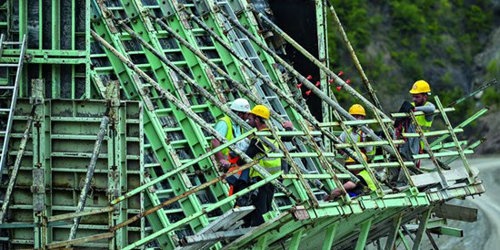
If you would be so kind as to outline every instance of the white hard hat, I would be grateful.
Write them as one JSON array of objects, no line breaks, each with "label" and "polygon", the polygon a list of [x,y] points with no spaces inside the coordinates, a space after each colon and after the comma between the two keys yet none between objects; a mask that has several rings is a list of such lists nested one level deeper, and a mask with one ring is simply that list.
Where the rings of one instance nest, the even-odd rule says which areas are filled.
[{"label": "white hard hat", "polygon": [[233,101],[230,107],[231,110],[241,112],[248,113],[250,110],[250,105],[248,101],[246,99],[242,98],[238,98]]}]

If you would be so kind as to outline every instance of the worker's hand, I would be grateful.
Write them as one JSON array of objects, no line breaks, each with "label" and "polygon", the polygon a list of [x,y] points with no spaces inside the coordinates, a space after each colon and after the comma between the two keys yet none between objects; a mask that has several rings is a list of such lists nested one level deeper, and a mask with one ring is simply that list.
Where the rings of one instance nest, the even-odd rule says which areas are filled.
[{"label": "worker's hand", "polygon": [[228,171],[229,168],[231,164],[228,160],[224,159],[220,160],[219,162],[221,170],[225,171],[224,172]]},{"label": "worker's hand", "polygon": [[400,112],[409,113],[409,112],[414,110],[414,106],[409,102],[408,101],[404,101],[400,109]]},{"label": "worker's hand", "polygon": [[283,128],[288,131],[292,130],[293,128],[293,124],[292,122],[287,120],[288,121],[284,121],[282,124]]},{"label": "worker's hand", "polygon": [[332,190],[330,194],[331,195],[327,195],[322,199],[325,201],[329,201],[333,200],[342,195],[345,195],[345,191],[344,193],[341,189],[335,188],[337,189]]}]

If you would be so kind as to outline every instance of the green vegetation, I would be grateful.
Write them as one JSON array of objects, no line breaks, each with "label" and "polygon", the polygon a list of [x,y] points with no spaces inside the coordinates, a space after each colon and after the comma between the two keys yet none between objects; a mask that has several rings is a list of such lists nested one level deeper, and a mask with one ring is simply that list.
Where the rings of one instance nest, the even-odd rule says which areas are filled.
[{"label": "green vegetation", "polygon": [[[376,90],[379,99],[387,111],[396,111],[402,99],[409,99],[407,91],[415,80],[424,79],[430,82],[434,92],[441,98],[442,103],[446,105],[466,94],[466,90],[475,88],[471,84],[475,76],[473,58],[482,51],[492,30],[496,28],[494,20],[492,1],[482,0],[475,1],[423,0],[394,0],[384,1],[340,0],[333,2],[336,11],[366,74]],[[331,68],[337,71],[342,70],[353,82],[352,86],[362,93],[366,92],[351,60],[331,20],[329,24],[330,62]],[[481,106],[500,103],[499,91],[493,88],[487,90],[481,99]],[[455,108],[462,111],[450,113],[458,119],[463,118],[465,112],[472,113],[476,105],[472,98]],[[498,78],[500,70],[499,58],[488,63],[485,77]],[[334,90],[339,101],[347,106],[355,101],[344,92]],[[446,90],[446,95],[440,93]]]}]

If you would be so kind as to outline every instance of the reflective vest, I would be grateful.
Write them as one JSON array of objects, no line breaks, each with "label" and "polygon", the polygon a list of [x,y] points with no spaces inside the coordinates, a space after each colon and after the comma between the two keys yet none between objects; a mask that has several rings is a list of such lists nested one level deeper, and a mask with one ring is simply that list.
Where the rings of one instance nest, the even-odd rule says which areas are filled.
[{"label": "reflective vest", "polygon": [[[231,140],[232,140],[234,136],[233,135],[233,129],[232,122],[229,116],[224,116],[224,117],[220,119],[220,121],[224,121],[226,123],[227,127],[227,132],[225,136],[226,140],[230,141]],[[223,155],[228,156],[229,154],[229,148],[224,148],[221,152]]]},{"label": "reflective vest", "polygon": [[[266,169],[270,174],[278,173],[281,169],[281,158],[270,158],[265,156],[266,154],[271,152],[271,148],[267,146],[264,142],[260,141],[259,140],[261,146],[263,146],[265,154],[263,153],[258,153],[255,157],[255,158],[259,158],[263,156],[264,156],[259,162],[259,165]],[[250,178],[256,177],[260,177],[263,178],[263,176],[258,172],[252,168],[250,170]],[[277,148],[279,148],[278,143],[276,140],[265,137],[265,138],[273,144]]]},{"label": "reflective vest", "polygon": [[[429,132],[432,125],[433,120],[432,118],[429,122],[426,118],[428,116],[430,116],[434,114],[427,115],[423,114],[425,115],[418,115],[415,117],[416,119],[417,124],[422,128],[423,132]],[[415,107],[415,103],[413,101],[412,105]],[[427,102],[423,104],[425,105],[429,102]]]},{"label": "reflective vest", "polygon": [[[358,142],[365,142],[366,140],[366,134],[360,129],[358,129],[357,133],[354,135],[357,135],[357,143]],[[364,154],[368,156],[372,156],[375,155],[375,147],[372,146],[370,151],[366,151],[368,147],[360,147],[360,151],[364,153]],[[346,140],[348,141],[350,140],[347,136],[354,137],[356,136],[351,136],[353,133],[353,128],[349,128],[347,131],[346,136]],[[356,138],[352,138],[355,139],[356,139]]]},{"label": "reflective vest", "polygon": [[370,191],[374,191],[376,190],[376,186],[373,181],[369,174],[366,170],[363,170],[359,172],[358,175],[362,177],[366,183],[368,188]]}]

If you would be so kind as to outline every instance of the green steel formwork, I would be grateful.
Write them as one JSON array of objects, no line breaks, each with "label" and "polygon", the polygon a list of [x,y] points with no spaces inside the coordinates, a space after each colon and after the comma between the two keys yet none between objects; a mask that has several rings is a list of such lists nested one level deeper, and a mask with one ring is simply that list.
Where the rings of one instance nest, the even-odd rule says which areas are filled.
[{"label": "green steel formwork", "polygon": [[[30,138],[24,153],[8,212],[5,216],[3,225],[12,225],[1,229],[2,241],[0,245],[9,249],[50,248],[52,243],[67,240],[81,192],[101,123],[106,112],[107,102],[100,100],[53,100],[45,100],[37,112]],[[103,210],[97,213],[81,217],[76,237],[81,238],[103,234],[104,239],[91,242],[78,242],[72,245],[80,249],[96,249],[121,248],[144,237],[145,233],[145,220],[140,221],[118,231],[111,237],[106,234],[110,227],[144,210],[144,192],[114,207],[110,205],[110,200],[141,185],[144,181],[142,111],[141,105],[136,102],[121,102],[106,129],[106,133],[95,166],[95,170],[90,183],[90,190],[86,198],[85,212]],[[10,151],[11,161],[15,160],[27,119],[29,119],[32,107],[28,99],[19,99],[12,134],[12,142]]]},{"label": "green steel formwork", "polygon": [[[41,1],[6,1],[0,8],[7,18],[0,17],[0,29],[10,41],[19,41],[26,33],[28,46],[20,87],[20,97],[30,97],[32,79],[45,79],[45,114],[41,120],[42,130],[35,129],[29,142],[15,190],[9,212],[10,217],[0,227],[15,236],[1,238],[7,246],[45,248],[61,247],[127,249],[146,247],[200,249],[211,248],[329,249],[358,248],[385,237],[388,249],[411,233],[416,235],[413,245],[418,247],[423,235],[435,219],[431,209],[447,200],[479,194],[484,191],[476,172],[468,165],[465,154],[471,154],[479,142],[471,144],[458,140],[455,133],[487,111],[483,110],[454,128],[445,115],[454,109],[444,109],[436,98],[440,116],[446,121],[447,129],[423,134],[405,134],[406,137],[440,137],[430,144],[433,151],[413,157],[417,159],[440,159],[448,164],[458,158],[464,164],[463,170],[443,171],[429,163],[429,173],[411,176],[410,185],[394,190],[377,181],[377,192],[353,200],[346,196],[336,202],[322,202],[325,192],[354,177],[342,167],[340,148],[356,155],[366,143],[340,143],[336,137],[337,132],[359,124],[337,103],[328,83],[340,85],[374,113],[374,119],[362,121],[361,125],[378,124],[388,133],[392,130],[392,118],[405,114],[386,115],[334,74],[323,62],[327,62],[325,1],[315,1],[319,61],[254,9],[251,1],[229,0],[162,1],[152,0],[93,0]],[[294,138],[269,156],[284,158],[291,166],[291,173],[271,175],[234,196],[227,197],[227,187],[215,161],[211,157],[215,152],[236,142],[228,142],[216,149],[210,149],[210,140],[218,135],[210,127],[223,115],[235,116],[225,105],[238,97],[245,97],[255,104],[264,103],[273,110],[274,133]],[[116,144],[107,142],[100,155],[97,176],[102,179],[95,208],[120,207],[119,212],[104,212],[99,216],[83,219],[74,243],[68,241],[71,224],[43,223],[45,218],[76,211],[80,189],[78,183],[90,159],[99,121],[105,113],[107,102],[86,100],[106,97],[106,89],[115,82],[119,82],[121,97],[142,103],[122,102]],[[247,229],[229,227],[245,209],[232,209],[235,198],[272,181],[277,188],[272,211],[266,215],[267,222],[259,227]],[[277,47],[271,37],[281,37],[320,68],[320,88],[298,72],[276,52],[284,48]],[[390,153],[378,156],[379,162],[354,165],[358,169],[367,169],[372,175],[375,168],[401,169],[408,179],[413,162],[403,160],[395,148],[402,140],[375,140],[370,143]],[[333,121],[321,123],[311,116],[300,91],[295,86],[303,83],[324,104],[323,109]],[[14,157],[18,149],[29,104],[24,99],[19,105],[23,115],[16,117],[9,154]],[[31,182],[30,175],[45,176],[44,181],[51,184],[44,193],[40,191],[30,195],[29,189],[42,190]],[[20,51],[6,48],[0,56],[0,63],[17,63]],[[15,74],[0,67],[0,83],[14,82]],[[295,126],[294,132],[279,132],[283,120],[291,120]],[[42,217],[35,208],[40,199],[45,199],[48,210]],[[45,174],[33,169],[37,164],[33,155],[42,155]],[[403,225],[414,223],[419,218],[419,228],[410,232]],[[118,182],[123,188],[110,196],[109,190]],[[80,165],[79,171],[66,167],[67,163]],[[105,172],[111,171],[121,178],[119,182]],[[37,226],[35,235],[29,232],[28,226]],[[143,116],[134,116],[143,106]],[[70,151],[77,144],[82,150]],[[252,131],[245,134],[265,135]],[[122,160],[116,168],[116,157]],[[64,101],[50,98],[71,98]],[[44,150],[36,149],[44,143]]]}]

